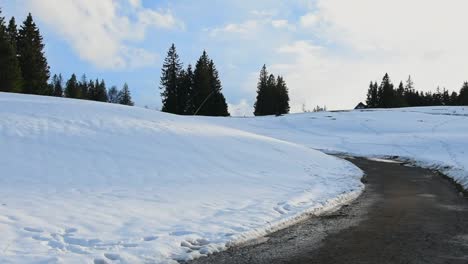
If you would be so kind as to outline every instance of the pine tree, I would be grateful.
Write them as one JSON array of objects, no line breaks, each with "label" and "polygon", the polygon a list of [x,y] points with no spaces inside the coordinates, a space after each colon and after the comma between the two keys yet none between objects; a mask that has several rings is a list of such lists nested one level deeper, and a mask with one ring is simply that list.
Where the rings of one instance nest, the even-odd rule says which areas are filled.
[{"label": "pine tree", "polygon": [[19,62],[24,83],[22,92],[36,94],[46,94],[48,86],[47,82],[50,76],[49,67],[43,51],[44,48],[43,39],[30,13],[18,32],[17,52],[19,56]]},{"label": "pine tree", "polygon": [[453,106],[458,105],[458,96],[457,92],[453,91],[450,96],[449,102],[450,103],[448,104]]},{"label": "pine tree", "polygon": [[130,91],[127,84],[125,83],[122,89],[119,94],[118,99],[119,97],[119,104],[131,106],[135,105],[134,104],[134,102],[132,100]]},{"label": "pine tree", "polygon": [[80,90],[76,75],[74,74],[72,74],[71,78],[66,82],[65,93],[65,97],[70,98],[80,98]]},{"label": "pine tree", "polygon": [[179,105],[178,94],[179,94],[178,87],[180,74],[182,69],[182,65],[181,63],[174,44],[173,43],[168,52],[163,65],[161,73],[160,87],[163,106],[162,107],[162,111],[165,112],[177,114],[183,114],[186,107]]},{"label": "pine tree", "polygon": [[60,74],[57,76],[55,73],[53,77],[52,76],[52,81],[51,85],[53,90],[52,95],[58,97],[62,97],[63,95],[63,82],[62,75]]},{"label": "pine tree", "polygon": [[219,74],[213,61],[214,60],[210,60],[209,68],[210,80],[210,88],[212,96],[208,99],[206,108],[212,112],[207,115],[214,116],[229,116],[228,107],[226,100],[222,92],[222,85],[219,76]]},{"label": "pine tree", "polygon": [[106,82],[102,79],[100,83],[96,82],[95,92],[96,91],[94,98],[91,98],[91,100],[93,100],[103,102],[107,102],[108,100],[107,95],[107,91],[105,83]]},{"label": "pine tree", "polygon": [[410,106],[416,106],[418,103],[418,97],[420,96],[415,93],[414,84],[413,79],[412,81],[411,76],[409,76],[406,82],[405,87],[404,94],[405,100],[409,107]]},{"label": "pine tree", "polygon": [[459,105],[463,105],[464,106],[468,105],[468,82],[464,82],[464,83],[459,93],[458,102]]},{"label": "pine tree", "polygon": [[403,107],[408,106],[405,96],[405,89],[402,81],[400,83],[397,89],[394,94],[394,103],[393,107]]},{"label": "pine tree", "polygon": [[394,88],[387,73],[386,73],[379,88],[380,88],[381,99],[380,100],[380,107],[385,108],[390,108],[395,106],[394,100],[395,94]]},{"label": "pine tree", "polygon": [[278,101],[277,98],[278,94],[276,88],[277,87],[276,83],[276,79],[274,75],[270,74],[267,80],[267,89],[266,114],[269,115],[278,115],[277,108]]},{"label": "pine tree", "polygon": [[108,102],[111,103],[118,104],[119,102],[119,95],[120,91],[118,90],[116,86],[112,86],[108,91],[108,96],[107,94],[108,100]]},{"label": "pine tree", "polygon": [[377,83],[373,83],[371,80],[368,91],[366,103],[369,108],[374,108],[378,107],[378,87]]},{"label": "pine tree", "polygon": [[79,85],[80,95],[78,96],[82,99],[89,99],[88,96],[88,83],[87,79],[86,74],[83,74],[81,77],[81,79],[78,85]]},{"label": "pine tree", "polygon": [[442,93],[442,105],[450,105],[450,96],[448,91],[444,86]]},{"label": "pine tree", "polygon": [[203,115],[207,116],[214,115],[213,102],[216,91],[215,90],[216,88],[212,85],[216,85],[213,77],[214,71],[210,65],[211,63],[207,53],[204,50],[203,53],[200,57],[195,65],[195,69],[193,75],[193,97],[191,97],[194,111],[193,115]]},{"label": "pine tree", "polygon": [[254,115],[256,116],[260,116],[267,115],[267,90],[268,72],[266,68],[266,65],[263,65],[262,70],[261,68],[259,79],[257,85],[257,93],[256,102],[254,106]]},{"label": "pine tree", "polygon": [[96,82],[92,80],[91,79],[88,83],[87,88],[88,88],[86,97],[88,101],[89,100],[93,100],[90,98],[94,98],[97,92],[96,89],[96,83],[98,83],[98,80],[96,80]]},{"label": "pine tree", "polygon": [[280,115],[289,113],[290,108],[289,103],[289,98],[288,89],[283,77],[278,75],[276,83],[276,88],[278,95],[278,105],[277,114]]},{"label": "pine tree", "polygon": [[0,91],[11,92],[21,92],[22,82],[21,72],[18,60],[14,46],[10,40],[10,36],[7,29],[5,25],[4,17],[1,16],[1,8],[0,11]]},{"label": "pine tree", "polygon": [[16,22],[14,17],[12,17],[9,22],[7,29],[7,35],[10,42],[14,49],[16,55],[17,49],[17,42],[18,34]]},{"label": "pine tree", "polygon": [[194,79],[194,75],[191,64],[189,64],[186,70],[182,70],[179,77],[178,92],[178,104],[180,107],[181,114],[188,115],[193,114],[195,110],[193,104],[191,104],[191,99],[193,95]]}]

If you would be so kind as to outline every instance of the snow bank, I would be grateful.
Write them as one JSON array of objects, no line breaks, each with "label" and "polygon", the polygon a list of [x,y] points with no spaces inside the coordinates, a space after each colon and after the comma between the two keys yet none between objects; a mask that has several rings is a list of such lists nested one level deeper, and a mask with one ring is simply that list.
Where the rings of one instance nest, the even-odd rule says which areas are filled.
[{"label": "snow bank", "polygon": [[225,125],[275,138],[321,150],[328,153],[344,153],[357,156],[386,158],[397,156],[401,160],[407,160],[415,163],[420,166],[436,169],[451,177],[466,189],[468,189],[468,107],[417,107],[411,108],[380,110],[362,110],[297,114],[279,117],[271,117],[223,120]]},{"label": "snow bank", "polygon": [[0,233],[0,263],[99,263],[175,263],[224,249],[227,244],[238,243],[268,233],[302,218],[306,213],[319,214],[356,197],[362,190],[361,171],[350,163],[314,150],[309,147],[322,147],[312,140],[314,136],[295,128],[305,121],[308,128],[313,131],[317,125],[310,122],[311,115],[283,118],[245,119],[180,117],[138,108],[67,99],[0,93]]}]

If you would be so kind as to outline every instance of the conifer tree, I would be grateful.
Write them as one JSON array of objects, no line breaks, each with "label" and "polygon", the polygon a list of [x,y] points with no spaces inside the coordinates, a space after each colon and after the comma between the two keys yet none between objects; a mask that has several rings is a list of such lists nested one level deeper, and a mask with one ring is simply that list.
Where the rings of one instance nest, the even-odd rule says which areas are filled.
[{"label": "conifer tree", "polygon": [[178,98],[179,90],[178,92],[179,79],[182,68],[182,64],[181,63],[174,44],[172,44],[168,52],[163,65],[161,75],[160,85],[162,101],[163,105],[162,107],[162,111],[165,112],[177,114],[183,114],[186,106],[182,106],[178,104],[179,102]]},{"label": "conifer tree", "polygon": [[127,84],[125,83],[122,89],[119,94],[118,99],[119,97],[119,104],[131,106],[135,105],[134,104],[134,102],[132,100],[130,91]]},{"label": "conifer tree", "polygon": [[380,107],[385,108],[389,108],[394,107],[395,103],[394,102],[395,93],[393,85],[390,80],[388,74],[385,74],[385,75],[380,86],[381,92],[381,103]]},{"label": "conifer tree", "polygon": [[66,82],[65,93],[65,97],[70,98],[76,98],[76,99],[80,98],[80,90],[76,75],[74,74],[72,74],[72,75],[68,81]]},{"label": "conifer tree", "polygon": [[464,83],[459,93],[458,104],[461,105],[468,105],[468,82],[464,82]]},{"label": "conifer tree", "polygon": [[86,74],[83,74],[79,83],[80,97],[82,99],[88,99],[88,83],[87,79]]},{"label": "conifer tree", "polygon": [[289,98],[288,89],[283,77],[278,75],[276,83],[277,87],[276,88],[278,95],[278,105],[277,114],[280,115],[289,113],[290,108],[289,103]]},{"label": "conifer tree", "polygon": [[52,78],[52,91],[53,89],[52,95],[58,97],[62,97],[63,95],[63,82],[62,75],[60,74],[57,76],[55,73],[54,76]]},{"label": "conifer tree", "polygon": [[450,96],[449,101],[449,105],[453,105],[452,106],[458,105],[458,96],[457,92],[453,91]]},{"label": "conifer tree", "polygon": [[270,74],[267,80],[267,89],[266,114],[269,115],[274,115],[272,114],[278,115],[277,110],[278,99],[277,101],[276,79],[273,74]]},{"label": "conifer tree", "polygon": [[193,87],[194,75],[191,64],[189,64],[186,70],[182,70],[179,77],[178,96],[177,95],[178,101],[178,105],[180,106],[182,114],[189,115],[193,114],[195,110],[193,104],[191,103],[191,99],[193,95]]},{"label": "conifer tree", "polygon": [[116,86],[112,86],[108,91],[108,96],[107,94],[108,100],[108,102],[111,103],[118,104],[119,102],[119,95],[120,91],[118,90]]},{"label": "conifer tree", "polygon": [[[89,80],[87,87],[87,94],[86,96],[87,100],[93,100],[90,98],[93,98],[97,92],[96,91],[96,85],[95,81],[91,80]],[[97,83],[97,80],[96,81]]]},{"label": "conifer tree", "polygon": [[394,103],[393,107],[403,107],[408,106],[406,101],[405,94],[405,90],[402,80],[399,85],[394,94]]},{"label": "conifer tree", "polygon": [[21,92],[22,81],[21,72],[17,56],[16,55],[15,47],[13,46],[9,36],[8,31],[5,25],[4,17],[1,16],[1,8],[0,11],[0,91],[9,92]]},{"label": "conifer tree", "polygon": [[254,106],[254,114],[255,116],[259,116],[266,115],[267,113],[267,89],[268,73],[266,67],[266,65],[263,65],[262,70],[261,68],[259,79],[257,85],[257,93],[256,102]]},{"label": "conifer tree", "polygon": [[196,63],[193,80],[193,95],[191,98],[195,115],[216,116],[227,116],[229,115],[226,101],[222,92],[222,86],[219,77],[218,71],[217,71],[213,61],[209,59],[209,58],[205,50]]},{"label": "conifer tree", "polygon": [[103,102],[107,102],[108,100],[107,95],[107,91],[105,83],[106,82],[102,79],[100,83],[96,82],[95,92],[96,91],[94,98],[90,99],[93,100]]},{"label": "conifer tree", "polygon": [[10,42],[14,49],[15,53],[17,52],[17,42],[18,34],[16,22],[14,17],[12,17],[9,22],[7,29],[7,35]]},{"label": "conifer tree", "polygon": [[47,82],[50,76],[49,67],[43,51],[44,48],[43,39],[30,13],[18,32],[17,51],[19,58],[19,62],[23,79],[23,90],[25,93],[40,94],[46,94],[48,86]]},{"label": "conifer tree", "polygon": [[378,107],[378,87],[377,83],[373,83],[371,80],[368,90],[366,103],[369,108],[374,108]]},{"label": "conifer tree", "polygon": [[214,60],[210,60],[209,69],[210,78],[211,82],[210,89],[212,94],[211,98],[208,98],[207,104],[206,108],[210,109],[211,113],[208,115],[215,116],[229,116],[228,107],[226,100],[222,92],[222,85],[219,76],[219,74],[213,61]]}]

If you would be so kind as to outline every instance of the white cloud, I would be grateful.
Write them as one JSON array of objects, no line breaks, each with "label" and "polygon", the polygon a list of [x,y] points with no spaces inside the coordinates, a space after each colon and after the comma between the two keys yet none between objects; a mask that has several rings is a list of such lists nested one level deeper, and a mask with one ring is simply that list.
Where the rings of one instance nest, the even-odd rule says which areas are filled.
[{"label": "white cloud", "polygon": [[253,112],[254,110],[252,105],[247,102],[247,100],[243,99],[237,104],[228,104],[228,108],[231,115],[232,116],[236,116],[240,117],[245,116],[253,116]]},{"label": "white cloud", "polygon": [[319,17],[315,14],[311,12],[312,13],[308,13],[305,15],[300,17],[300,24],[302,27],[306,27],[306,28],[310,27],[314,27],[319,21]]},{"label": "white cloud", "polygon": [[295,25],[290,24],[288,20],[284,19],[279,19],[277,20],[271,20],[271,24],[274,28],[281,29],[294,30],[296,29]]},{"label": "white cloud", "polygon": [[166,29],[181,27],[181,23],[168,11],[156,11],[142,7],[140,1],[134,0],[123,0],[119,1],[109,0],[29,0],[29,5],[33,13],[64,37],[83,60],[90,62],[99,68],[108,69],[120,69],[145,66],[153,63],[157,55],[137,47],[136,43],[144,40],[146,31],[150,27]]},{"label": "white cloud", "polygon": [[[389,73],[395,84],[411,75],[415,81],[417,90],[434,90],[438,85],[453,90],[458,90],[464,80],[468,78],[465,60],[468,55],[468,35],[461,33],[462,25],[468,24],[468,17],[464,14],[468,7],[468,2],[461,0],[453,0],[448,2],[431,0],[416,0],[412,1],[398,0],[391,1],[377,0],[357,0],[353,1],[335,0],[319,0],[316,6],[299,19],[299,24],[304,28],[303,35],[297,36],[295,40],[286,45],[282,44],[278,45],[276,59],[271,71],[284,74],[289,87],[294,111],[300,111],[304,102],[308,108],[326,104],[330,109],[350,108],[359,102],[365,100],[366,87],[371,80],[380,81],[385,72]],[[314,36],[314,40],[306,41],[308,34]]]},{"label": "white cloud", "polygon": [[260,25],[259,21],[255,20],[248,20],[246,21],[238,24],[234,23],[227,24],[227,25],[210,30],[210,34],[212,37],[216,37],[220,34],[233,34],[246,35],[254,33],[258,29]]}]

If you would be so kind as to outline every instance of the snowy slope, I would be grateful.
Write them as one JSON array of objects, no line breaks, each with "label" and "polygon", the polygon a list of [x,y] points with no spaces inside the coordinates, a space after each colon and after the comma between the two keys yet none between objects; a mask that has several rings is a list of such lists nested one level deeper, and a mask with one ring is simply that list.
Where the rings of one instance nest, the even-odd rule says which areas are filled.
[{"label": "snowy slope", "polygon": [[[68,99],[0,93],[0,259],[0,263],[172,263],[179,259],[188,259],[223,249],[230,243],[240,243],[250,238],[259,236],[298,219],[306,212],[317,214],[356,197],[363,189],[360,179],[362,172],[352,164],[311,149],[312,143],[303,132],[291,129],[289,122],[300,123],[301,115],[282,119],[236,120],[238,119],[180,117],[138,108]],[[269,126],[274,126],[279,131],[270,131]],[[300,139],[292,141],[296,132]]]},{"label": "snowy slope", "polygon": [[417,107],[386,110],[362,110],[297,114],[279,117],[270,117],[239,119],[234,118],[223,120],[224,125],[253,132],[332,153],[345,153],[358,156],[375,157],[386,157],[397,156],[403,160],[407,159],[421,166],[437,169],[443,172],[468,189],[468,107]]}]

